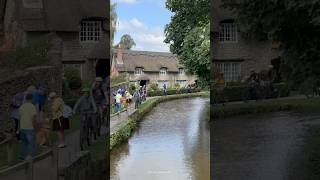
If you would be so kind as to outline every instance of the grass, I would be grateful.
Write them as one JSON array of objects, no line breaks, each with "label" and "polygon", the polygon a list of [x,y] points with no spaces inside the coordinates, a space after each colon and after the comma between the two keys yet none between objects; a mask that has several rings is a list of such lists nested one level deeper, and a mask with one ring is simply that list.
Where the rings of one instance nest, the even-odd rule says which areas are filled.
[{"label": "grass", "polygon": [[134,112],[131,116],[130,114],[128,121],[119,128],[117,132],[113,133],[110,138],[110,150],[119,145],[123,142],[127,141],[133,133],[136,128],[139,121],[159,103],[167,101],[185,98],[196,97],[208,97],[210,96],[209,92],[198,92],[200,93],[195,93],[185,94],[166,96],[156,97],[148,100],[139,107],[138,111]]},{"label": "grass", "polygon": [[300,113],[305,113],[310,114],[315,113],[319,110],[320,104],[320,98],[314,98],[310,99],[273,99],[260,101],[256,102],[252,102],[236,104],[227,104],[224,106],[218,105],[220,106],[211,106],[212,112],[212,117],[211,119],[228,117],[232,116],[250,114],[264,113],[268,112],[289,111],[294,111]]}]

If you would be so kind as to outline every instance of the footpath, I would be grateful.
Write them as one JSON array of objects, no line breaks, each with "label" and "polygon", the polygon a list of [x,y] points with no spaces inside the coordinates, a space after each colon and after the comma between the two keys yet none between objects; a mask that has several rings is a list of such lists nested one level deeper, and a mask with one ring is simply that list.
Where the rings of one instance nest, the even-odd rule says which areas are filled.
[{"label": "footpath", "polygon": [[[126,110],[118,114],[115,114],[111,115],[110,122],[110,135],[118,131],[119,128],[128,121],[128,117],[136,111],[139,109],[135,109],[135,107],[134,102],[129,105],[129,106]],[[151,99],[158,97],[160,97],[161,96],[156,96],[154,97],[147,97],[146,101],[145,100],[142,104]]]},{"label": "footpath", "polygon": [[[83,152],[80,148],[80,130],[76,130],[67,134],[66,137],[66,143],[67,147],[63,148],[57,148],[57,156],[58,162],[57,161],[57,166],[55,169],[52,165],[52,158],[53,157],[49,156],[41,160],[34,163],[33,166],[33,180],[56,180],[55,177],[57,176],[58,170],[59,169],[60,171],[66,167],[70,166],[76,160],[80,157]],[[13,180],[11,179],[27,180],[26,178],[27,174],[25,170],[21,169],[4,177],[0,177],[1,180]],[[102,136],[108,133],[108,129],[104,126],[102,126],[101,130],[101,134]],[[64,178],[59,176],[59,180],[63,180]],[[59,144],[54,144],[54,147],[58,145]],[[15,167],[11,167],[9,168],[13,168]],[[49,148],[46,149],[49,150]]]}]

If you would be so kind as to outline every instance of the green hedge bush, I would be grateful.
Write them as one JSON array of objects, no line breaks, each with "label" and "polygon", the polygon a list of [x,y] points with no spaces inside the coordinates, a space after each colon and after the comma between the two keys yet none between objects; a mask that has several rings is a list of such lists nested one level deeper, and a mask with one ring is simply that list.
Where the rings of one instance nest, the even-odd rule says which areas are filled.
[{"label": "green hedge bush", "polygon": [[82,84],[81,75],[80,77],[80,72],[79,70],[75,68],[69,67],[64,70],[64,76],[68,84],[70,89],[73,90],[81,88]]},{"label": "green hedge bush", "polygon": [[[167,89],[167,95],[183,94],[187,93],[191,93],[200,92],[200,89],[194,89],[182,88],[180,89]],[[147,93],[148,97],[159,96],[163,96],[164,94],[163,90],[158,90],[154,91],[148,91]]]},{"label": "green hedge bush", "polygon": [[[250,86],[248,85],[241,85],[237,86],[228,86],[224,89],[223,93],[225,100],[229,102],[236,101],[242,101],[245,93],[249,90]],[[278,96],[276,97],[285,97],[289,96],[290,91],[288,85],[285,83],[278,83],[273,85],[274,89],[276,89],[278,92]],[[214,98],[217,94],[217,93],[216,89],[212,89],[211,92],[212,98]]]}]

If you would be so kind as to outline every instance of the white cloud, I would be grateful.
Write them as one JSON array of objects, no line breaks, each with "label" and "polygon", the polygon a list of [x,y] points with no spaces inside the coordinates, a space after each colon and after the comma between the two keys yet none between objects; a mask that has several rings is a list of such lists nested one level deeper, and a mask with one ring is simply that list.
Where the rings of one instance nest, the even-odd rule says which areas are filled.
[{"label": "white cloud", "polygon": [[164,52],[169,52],[169,45],[163,42],[165,38],[163,30],[165,28],[161,27],[150,27],[136,18],[134,18],[130,20],[124,20],[118,19],[117,34],[118,35],[119,35],[115,40],[115,42],[119,42],[122,35],[125,34],[129,34],[134,40],[136,44],[136,47],[133,47],[133,50],[157,51]]},{"label": "white cloud", "polygon": [[138,2],[137,0],[112,0],[112,3],[121,3],[130,4],[134,4]]}]

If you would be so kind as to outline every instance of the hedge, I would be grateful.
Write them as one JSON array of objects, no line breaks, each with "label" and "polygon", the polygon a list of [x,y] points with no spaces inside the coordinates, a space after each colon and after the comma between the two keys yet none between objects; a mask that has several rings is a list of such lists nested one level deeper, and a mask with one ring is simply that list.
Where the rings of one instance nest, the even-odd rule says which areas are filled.
[{"label": "hedge", "polygon": [[[237,86],[228,86],[224,89],[223,93],[225,100],[229,102],[236,101],[242,101],[245,93],[250,89],[250,86],[248,85],[241,85]],[[290,92],[288,85],[285,83],[276,83],[278,84],[273,84],[274,88],[278,90],[278,96],[275,97],[285,97],[289,96],[289,92]],[[216,89],[212,89],[212,94],[211,92],[212,98],[213,98],[217,97],[217,93]]]},{"label": "hedge", "polygon": [[228,104],[224,106],[219,105],[211,106],[211,120],[228,117],[236,116],[240,115],[253,114],[273,112],[288,111],[292,111],[300,113],[307,114],[317,113],[320,106],[320,98],[315,98],[311,99],[272,99],[254,102],[245,103],[237,104]]},{"label": "hedge", "polygon": [[[199,89],[194,89],[182,88],[180,89],[168,89],[167,91],[167,95],[183,94],[190,93],[194,93],[202,91]],[[164,95],[164,91],[163,90],[159,90],[153,91],[151,90],[147,92],[147,96],[149,97],[158,96],[162,96]]]}]

